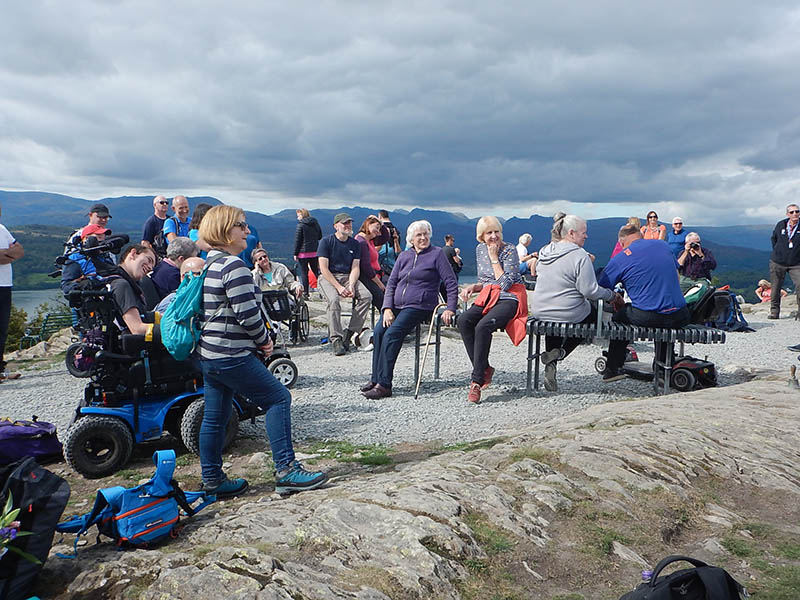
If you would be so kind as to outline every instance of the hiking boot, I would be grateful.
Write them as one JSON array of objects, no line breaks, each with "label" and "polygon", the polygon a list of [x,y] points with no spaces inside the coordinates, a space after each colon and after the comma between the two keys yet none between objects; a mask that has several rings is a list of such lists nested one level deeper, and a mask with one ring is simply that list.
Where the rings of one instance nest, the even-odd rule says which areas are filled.
[{"label": "hiking boot", "polygon": [[332,341],[332,345],[333,351],[335,356],[340,356],[345,355],[347,351],[343,344],[342,339],[337,338]]},{"label": "hiking boot", "polygon": [[204,483],[201,490],[204,491],[209,495],[215,495],[218,500],[237,496],[243,493],[249,488],[249,484],[246,479],[241,478],[233,479],[226,479],[223,482],[216,486],[212,487],[207,487]]},{"label": "hiking boot", "polygon": [[790,351],[795,352],[800,352],[800,344],[796,345],[787,347]]},{"label": "hiking boot", "polygon": [[778,319],[779,319],[779,315],[771,314],[766,318],[771,319],[773,320]]},{"label": "hiking boot", "polygon": [[606,368],[603,373],[603,377],[602,380],[604,383],[608,383],[620,380],[627,377],[627,375],[619,370]]},{"label": "hiking boot", "polygon": [[343,333],[342,342],[343,347],[345,351],[349,351],[351,349],[353,332],[348,329],[344,329]]},{"label": "hiking boot", "polygon": [[469,402],[476,404],[480,403],[481,399],[481,385],[473,381],[470,385],[467,398]]},{"label": "hiking boot", "polygon": [[544,372],[544,384],[545,390],[552,392],[557,392],[558,390],[556,375],[557,375],[557,361],[553,360],[545,365]]},{"label": "hiking boot", "polygon": [[276,481],[275,490],[279,495],[284,495],[296,492],[315,489],[327,482],[328,476],[324,473],[319,471],[313,472],[305,470],[300,462],[294,461],[287,469],[276,473]]},{"label": "hiking boot", "polygon": [[488,365],[484,373],[484,382],[481,386],[481,390],[488,388],[492,381],[493,375],[495,373],[495,369]]},{"label": "hiking boot", "polygon": [[392,393],[391,388],[384,387],[380,384],[376,384],[373,388],[363,393],[364,396],[369,399],[379,399],[384,398],[391,397]]},{"label": "hiking boot", "polygon": [[363,393],[368,391],[375,387],[377,385],[376,382],[374,382],[370,381],[360,387],[360,391]]}]

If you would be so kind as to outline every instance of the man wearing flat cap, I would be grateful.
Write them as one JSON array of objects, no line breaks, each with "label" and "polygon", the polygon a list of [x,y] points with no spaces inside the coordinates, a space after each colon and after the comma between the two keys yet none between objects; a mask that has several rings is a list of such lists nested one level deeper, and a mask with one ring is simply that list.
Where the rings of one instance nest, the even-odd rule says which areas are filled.
[{"label": "man wearing flat cap", "polygon": [[[352,218],[345,212],[334,215],[334,233],[320,239],[317,251],[320,272],[319,285],[327,301],[327,316],[330,340],[335,355],[339,356],[345,354],[350,349],[350,339],[354,333],[360,333],[371,303],[371,294],[364,285],[359,282],[361,252],[359,243],[353,239]],[[341,316],[341,299],[348,301],[353,300],[353,309],[347,329],[342,329]]]},{"label": "man wearing flat cap", "polygon": [[[93,225],[99,226],[103,228],[106,228],[111,217],[108,207],[101,203],[95,203],[90,209],[88,216],[89,220],[87,225],[78,229],[71,234],[67,241],[68,244],[73,244],[78,242],[84,237],[83,232],[84,228]],[[65,253],[71,252],[71,249],[67,249]]]}]

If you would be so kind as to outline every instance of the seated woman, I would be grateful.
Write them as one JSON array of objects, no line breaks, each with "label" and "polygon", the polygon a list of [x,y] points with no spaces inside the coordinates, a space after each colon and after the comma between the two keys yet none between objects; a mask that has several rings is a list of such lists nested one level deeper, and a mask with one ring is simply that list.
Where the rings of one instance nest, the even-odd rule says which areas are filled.
[{"label": "seated woman", "polygon": [[368,215],[354,239],[359,242],[361,249],[360,271],[359,280],[372,293],[372,305],[380,311],[383,305],[385,288],[381,276],[381,269],[377,247],[384,245],[389,238],[389,232],[387,227],[383,225],[375,215]]},{"label": "seated woman", "polygon": [[147,312],[145,297],[139,282],[152,271],[156,263],[156,257],[155,252],[151,247],[139,244],[135,244],[128,247],[121,256],[115,276],[111,276],[108,283],[114,300],[121,316],[120,328],[136,335],[144,335],[146,341],[152,341],[158,337],[158,330],[154,326],[154,321],[158,321],[157,313]]},{"label": "seated woman", "polygon": [[523,274],[529,273],[532,275],[536,274],[535,268],[536,260],[538,257],[538,252],[528,253],[528,247],[532,241],[532,236],[528,233],[524,233],[519,238],[519,242],[516,248],[519,256],[520,264],[520,273]]},{"label": "seated woman", "polygon": [[219,204],[210,209],[200,225],[199,236],[211,246],[202,297],[203,327],[196,353],[199,357],[204,379],[204,413],[199,438],[199,448],[203,489],[221,498],[239,495],[248,488],[248,482],[241,478],[229,480],[223,470],[222,451],[226,425],[233,409],[233,394],[240,394],[266,410],[265,424],[275,466],[275,489],[279,494],[313,489],[325,483],[327,477],[324,473],[305,470],[295,458],[292,442],[291,413],[291,394],[269,371],[257,354],[269,355],[274,347],[266,328],[261,305],[261,291],[254,283],[250,271],[238,256],[247,246],[248,227],[243,209]]},{"label": "seated woman", "polygon": [[[531,299],[531,315],[539,320],[572,323],[593,323],[597,316],[596,309],[589,301],[601,299],[613,303],[619,296],[612,290],[598,286],[590,256],[583,248],[587,235],[587,223],[579,217],[558,212],[555,216],[551,243],[540,250],[537,267],[538,275],[537,285]],[[557,391],[556,372],[556,363],[570,354],[580,343],[580,338],[564,338],[556,336],[545,336],[545,351],[541,357],[545,366],[544,385],[547,391]]]},{"label": "seated woman", "polygon": [[490,385],[495,370],[488,363],[492,332],[504,327],[516,346],[525,338],[528,309],[527,295],[519,270],[519,258],[515,245],[502,241],[502,225],[495,216],[483,216],[477,223],[476,237],[479,243],[476,248],[476,256],[478,279],[477,283],[466,286],[461,293],[462,300],[467,301],[473,293],[481,292],[471,307],[458,318],[458,326],[469,358],[473,366],[467,399],[474,403],[480,403],[481,391]]},{"label": "seated woman", "polygon": [[[255,265],[251,272],[254,281],[261,291],[265,291],[285,289],[292,295],[298,298],[302,296],[304,288],[302,284],[296,280],[289,268],[282,264],[270,261],[267,251],[262,248],[255,248],[251,254],[251,259],[254,265]],[[290,301],[294,300],[290,295]]]},{"label": "seated woman", "polygon": [[438,291],[442,281],[446,287],[448,300],[447,309],[441,314],[444,323],[449,325],[457,306],[458,285],[454,274],[442,249],[430,244],[432,233],[430,222],[422,220],[411,223],[407,231],[407,239],[412,247],[398,256],[386,286],[382,314],[373,331],[373,361],[370,381],[360,388],[365,397],[372,399],[390,397],[392,393],[393,370],[405,337],[422,321],[431,315],[438,302]]},{"label": "seated woman", "polygon": [[[755,290],[755,294],[759,299],[761,303],[770,302],[771,298],[772,290],[771,283],[764,279],[763,279],[758,282],[758,286]],[[785,290],[781,289],[781,297],[787,296],[788,294]]]}]

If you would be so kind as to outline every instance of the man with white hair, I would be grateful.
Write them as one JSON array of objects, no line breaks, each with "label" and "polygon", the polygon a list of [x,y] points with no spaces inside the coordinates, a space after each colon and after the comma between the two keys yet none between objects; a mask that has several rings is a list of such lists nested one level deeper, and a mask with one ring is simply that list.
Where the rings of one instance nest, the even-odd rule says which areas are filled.
[{"label": "man with white hair", "polygon": [[161,195],[157,195],[153,200],[153,206],[154,212],[145,222],[143,227],[141,244],[153,248],[157,234],[163,230],[169,204],[165,196]]},{"label": "man with white hair", "polygon": [[701,246],[699,233],[691,232],[686,235],[683,251],[677,259],[679,267],[681,292],[685,293],[699,283],[710,283],[712,270],[717,266],[716,260],[710,250]]},{"label": "man with white hair", "polygon": [[667,233],[667,242],[675,255],[676,259],[680,256],[684,249],[684,246],[688,232],[683,227],[683,219],[677,215],[672,221],[672,228]]},{"label": "man with white hair", "polygon": [[799,306],[800,304],[800,236],[794,237],[800,225],[800,207],[796,204],[789,204],[786,210],[787,218],[780,221],[776,224],[771,237],[771,241],[773,250],[770,259],[770,278],[771,288],[775,291],[770,299],[770,310],[769,319],[778,319],[780,315],[781,294],[777,292],[782,289],[786,274],[790,276],[796,290]]}]

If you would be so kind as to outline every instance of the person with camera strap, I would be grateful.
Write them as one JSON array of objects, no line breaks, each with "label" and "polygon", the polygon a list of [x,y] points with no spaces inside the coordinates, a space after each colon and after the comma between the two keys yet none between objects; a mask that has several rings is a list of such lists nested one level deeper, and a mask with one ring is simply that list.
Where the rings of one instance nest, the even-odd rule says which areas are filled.
[{"label": "person with camera strap", "polygon": [[683,253],[678,256],[677,261],[679,266],[680,282],[681,291],[685,294],[689,289],[700,283],[710,284],[712,270],[716,269],[717,263],[711,251],[701,246],[699,233],[690,232],[686,237]]}]

